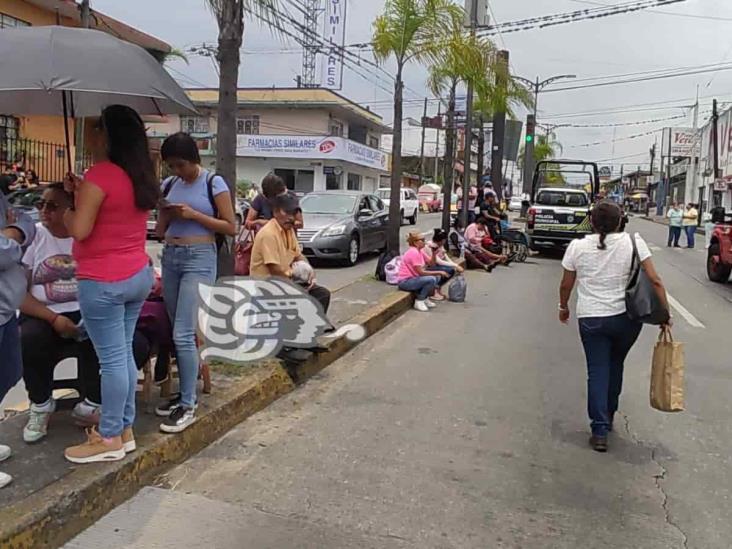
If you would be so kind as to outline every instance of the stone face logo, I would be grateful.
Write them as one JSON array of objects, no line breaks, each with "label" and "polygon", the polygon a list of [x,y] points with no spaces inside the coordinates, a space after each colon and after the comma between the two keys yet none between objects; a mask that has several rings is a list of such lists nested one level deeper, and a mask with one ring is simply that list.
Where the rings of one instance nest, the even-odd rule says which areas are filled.
[{"label": "stone face logo", "polygon": [[329,324],[319,303],[307,294],[301,287],[283,279],[262,280],[236,277],[220,279],[215,286],[200,284],[198,288],[199,296],[198,327],[204,341],[200,350],[201,360],[214,359],[224,360],[236,364],[241,364],[275,356],[283,347],[308,348],[316,345],[316,338],[324,333]]}]

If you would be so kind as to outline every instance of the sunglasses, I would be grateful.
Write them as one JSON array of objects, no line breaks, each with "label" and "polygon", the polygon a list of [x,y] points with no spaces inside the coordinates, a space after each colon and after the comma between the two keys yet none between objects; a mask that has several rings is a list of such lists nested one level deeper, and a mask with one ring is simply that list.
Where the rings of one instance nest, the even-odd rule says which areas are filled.
[{"label": "sunglasses", "polygon": [[54,212],[58,210],[61,206],[56,202],[51,200],[46,200],[42,199],[35,202],[35,207],[40,211],[46,209],[50,212]]}]

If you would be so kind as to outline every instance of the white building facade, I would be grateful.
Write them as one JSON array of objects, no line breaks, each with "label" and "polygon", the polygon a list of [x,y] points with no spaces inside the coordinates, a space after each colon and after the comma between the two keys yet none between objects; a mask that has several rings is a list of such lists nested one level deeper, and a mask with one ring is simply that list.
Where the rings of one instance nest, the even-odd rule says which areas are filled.
[{"label": "white building facade", "polygon": [[[378,188],[381,175],[389,173],[389,155],[381,150],[382,135],[390,131],[383,123],[381,117],[330,90],[309,88],[293,89],[242,89],[238,91],[237,140],[237,179],[258,185],[267,174],[274,173],[282,177],[290,189],[302,193],[335,189],[373,191]],[[186,131],[197,139],[204,166],[215,169],[218,91],[214,90],[189,90],[188,94],[197,108],[198,116],[169,116],[164,123],[150,125],[150,137],[162,138],[178,131]]]}]

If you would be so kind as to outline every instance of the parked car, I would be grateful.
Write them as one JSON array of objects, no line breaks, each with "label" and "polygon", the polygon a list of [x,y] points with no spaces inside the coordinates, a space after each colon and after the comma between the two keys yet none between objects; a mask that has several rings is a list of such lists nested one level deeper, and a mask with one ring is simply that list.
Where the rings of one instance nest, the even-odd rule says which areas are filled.
[{"label": "parked car", "polygon": [[[401,224],[404,224],[404,220],[408,219],[411,225],[415,225],[416,224],[419,207],[419,200],[416,192],[412,189],[406,188],[402,188],[400,194],[400,218]],[[388,211],[389,207],[391,196],[391,190],[387,188],[382,188],[377,191],[377,195],[383,202]]]},{"label": "parked car", "polygon": [[27,214],[36,223],[40,221],[40,213],[36,207],[36,203],[40,200],[46,187],[44,185],[31,188],[18,190],[11,193],[7,196],[7,200],[13,208]]},{"label": "parked car", "polygon": [[522,200],[523,200],[521,196],[512,196],[509,201],[508,206],[508,210],[512,212],[516,211],[520,211],[522,206]]},{"label": "parked car", "polygon": [[307,257],[341,261],[348,266],[356,264],[360,255],[367,252],[382,250],[386,247],[388,216],[388,211],[383,201],[376,195],[355,191],[326,191],[307,194],[300,202],[304,219],[304,228],[297,231],[303,254]]}]

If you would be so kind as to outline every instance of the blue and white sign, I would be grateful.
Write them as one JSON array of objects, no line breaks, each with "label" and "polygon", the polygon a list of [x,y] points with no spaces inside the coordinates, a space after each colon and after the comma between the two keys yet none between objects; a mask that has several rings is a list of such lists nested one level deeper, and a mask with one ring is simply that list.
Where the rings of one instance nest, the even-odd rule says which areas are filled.
[{"label": "blue and white sign", "polygon": [[343,55],[345,40],[346,0],[325,0],[324,49],[324,55],[322,63],[322,76],[321,87],[333,90],[341,90],[343,81]]},{"label": "blue and white sign", "polygon": [[368,146],[345,138],[333,136],[292,136],[270,135],[238,135],[237,140],[237,156],[246,157],[283,158],[342,161],[378,170],[384,172],[388,172],[388,158],[386,153]]}]

